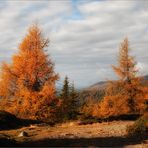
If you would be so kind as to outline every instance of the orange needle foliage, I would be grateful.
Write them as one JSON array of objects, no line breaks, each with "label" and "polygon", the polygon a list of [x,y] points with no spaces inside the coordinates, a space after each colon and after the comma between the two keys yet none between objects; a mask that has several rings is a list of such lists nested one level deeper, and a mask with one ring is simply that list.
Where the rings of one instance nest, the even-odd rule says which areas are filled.
[{"label": "orange needle foliage", "polygon": [[40,116],[47,116],[52,108],[49,109],[49,107],[54,105],[51,105],[55,99],[55,82],[58,78],[58,76],[54,71],[54,66],[53,62],[49,58],[48,54],[46,54],[44,48],[48,47],[49,40],[44,38],[40,29],[37,25],[34,25],[29,28],[29,32],[28,33],[19,46],[19,52],[15,55],[13,56],[12,63],[8,65],[9,64],[4,64],[2,65],[1,76],[1,82],[0,97],[1,95],[4,99],[11,100],[15,100],[13,101],[17,104],[14,104],[13,109],[16,113],[17,110],[19,112],[19,116],[25,116],[29,117],[33,116],[36,117],[40,111]]},{"label": "orange needle foliage", "polygon": [[141,82],[141,78],[137,77],[136,76],[137,70],[135,66],[136,66],[136,63],[133,57],[129,55],[129,51],[130,51],[128,39],[126,38],[121,45],[118,60],[118,66],[112,66],[115,73],[119,76],[119,80],[115,81],[112,81],[108,83],[108,86],[106,91],[106,95],[101,103],[100,102],[99,109],[99,113],[95,113],[94,111],[94,114],[102,116],[111,116],[132,113],[141,113],[145,110],[144,95],[145,95],[144,92]]}]

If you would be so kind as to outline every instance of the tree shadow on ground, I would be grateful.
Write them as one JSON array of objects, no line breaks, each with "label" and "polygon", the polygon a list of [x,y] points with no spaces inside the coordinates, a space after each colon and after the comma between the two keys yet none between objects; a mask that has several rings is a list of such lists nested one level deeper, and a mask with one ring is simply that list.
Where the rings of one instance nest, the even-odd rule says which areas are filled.
[{"label": "tree shadow on ground", "polygon": [[8,121],[4,124],[0,123],[0,130],[9,130],[21,128],[25,126],[28,126],[32,124],[38,124],[43,123],[41,121],[28,119],[19,119],[17,117],[15,121],[14,121],[10,119],[8,123]]},{"label": "tree shadow on ground", "polygon": [[31,125],[29,124],[34,124],[41,123],[40,121],[29,119],[22,119],[18,118],[14,115],[8,112],[1,110],[0,111],[0,130],[8,130],[22,128],[20,127]]},{"label": "tree shadow on ground", "polygon": [[119,147],[128,145],[132,145],[139,144],[148,140],[148,134],[141,138],[136,138],[118,137],[106,137],[88,138],[66,138],[60,139],[46,139],[35,141],[23,143],[20,143],[19,146],[29,146],[46,147],[79,147],[112,147]]}]

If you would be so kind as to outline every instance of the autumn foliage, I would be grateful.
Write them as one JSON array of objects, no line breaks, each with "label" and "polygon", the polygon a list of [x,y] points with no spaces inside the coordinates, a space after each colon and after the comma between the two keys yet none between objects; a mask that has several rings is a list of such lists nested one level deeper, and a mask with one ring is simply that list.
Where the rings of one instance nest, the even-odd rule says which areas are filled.
[{"label": "autumn foliage", "polygon": [[[19,50],[12,58],[11,64],[2,63],[0,74],[0,109],[5,110],[14,114],[18,117],[25,118],[37,119],[45,121],[49,121],[60,120],[62,121],[74,119],[78,114],[78,109],[81,105],[79,112],[87,116],[106,117],[123,115],[124,114],[141,114],[148,110],[148,87],[142,85],[142,78],[137,76],[138,69],[136,69],[136,62],[133,56],[130,55],[130,50],[129,43],[127,38],[122,42],[120,47],[118,59],[118,66],[112,66],[115,73],[119,78],[118,80],[114,81],[108,81],[107,88],[102,91],[97,91],[93,93],[92,91],[85,93],[84,92],[79,96],[75,89],[73,83],[70,87],[68,77],[65,78],[64,84],[60,94],[60,96],[56,96],[56,89],[55,84],[58,79],[58,75],[54,72],[54,64],[49,56],[45,50],[48,47],[49,41],[48,39],[44,38],[41,29],[36,25],[34,25],[29,28],[28,33],[22,41],[19,46]],[[85,103],[82,102],[85,100]]]},{"label": "autumn foliage", "polygon": [[25,117],[42,118],[46,118],[51,116],[55,111],[55,107],[58,102],[55,98],[55,83],[59,76],[54,72],[54,64],[46,53],[44,49],[48,47],[49,40],[43,37],[42,33],[40,29],[37,25],[32,25],[29,29],[28,33],[19,46],[19,50],[17,54],[12,57],[12,63],[8,64],[4,63],[2,64],[0,84],[0,96],[7,102],[11,102],[10,108],[5,109],[10,110],[19,116]]},{"label": "autumn foliage", "polygon": [[110,81],[108,82],[108,86],[106,90],[106,93],[104,98],[98,106],[98,110],[97,114],[94,110],[94,115],[99,116],[105,117],[126,114],[143,113],[145,109],[145,102],[144,97],[145,93],[144,93],[141,81],[141,78],[137,77],[136,74],[137,74],[136,63],[133,57],[129,55],[130,49],[128,39],[125,39],[121,44],[118,60],[118,66],[112,66],[114,71],[119,78],[119,80],[115,81]]}]

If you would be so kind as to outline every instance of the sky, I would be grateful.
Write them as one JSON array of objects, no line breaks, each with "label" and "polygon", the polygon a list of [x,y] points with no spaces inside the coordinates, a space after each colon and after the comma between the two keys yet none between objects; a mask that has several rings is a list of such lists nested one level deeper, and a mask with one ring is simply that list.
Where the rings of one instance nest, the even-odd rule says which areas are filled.
[{"label": "sky", "polygon": [[50,44],[48,49],[47,49],[50,56],[55,64],[55,71],[60,74],[60,79],[57,85],[61,86],[64,78],[67,74],[71,82],[74,81],[76,87],[83,88],[98,82],[110,79],[117,79],[110,65],[117,65],[117,57],[120,45],[124,38],[128,37],[130,43],[131,53],[136,58],[139,71],[139,75],[143,75],[148,74],[148,1],[144,0],[78,0],[31,0],[33,1],[25,0],[20,1],[12,0],[1,0],[0,3],[0,62],[5,61],[10,62],[13,54],[17,53],[19,44],[26,35],[28,27],[34,23],[37,23],[42,28],[44,36],[50,39]]}]

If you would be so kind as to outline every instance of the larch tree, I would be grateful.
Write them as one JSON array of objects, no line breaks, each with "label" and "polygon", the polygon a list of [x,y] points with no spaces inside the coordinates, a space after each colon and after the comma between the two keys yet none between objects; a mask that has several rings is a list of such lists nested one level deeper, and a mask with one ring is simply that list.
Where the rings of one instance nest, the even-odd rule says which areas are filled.
[{"label": "larch tree", "polygon": [[32,116],[37,117],[41,116],[43,117],[47,117],[49,116],[49,112],[52,112],[51,106],[55,103],[55,90],[56,92],[55,83],[57,79],[58,81],[58,76],[54,71],[54,65],[49,56],[45,51],[45,48],[47,48],[49,43],[48,39],[44,38],[41,29],[36,25],[32,25],[29,29],[28,33],[19,46],[19,50],[17,54],[13,56],[12,63],[10,64],[3,64],[1,72],[1,87],[4,89],[0,89],[0,95],[5,99],[11,100],[14,99],[16,103],[16,113],[20,107],[19,113],[20,111],[20,116],[24,114],[27,116]]},{"label": "larch tree", "polygon": [[106,90],[106,94],[104,98],[100,104],[100,113],[105,116],[116,115],[131,113],[139,113],[143,112],[145,108],[144,99],[144,94],[141,82],[141,78],[137,77],[136,75],[138,71],[136,67],[136,62],[134,58],[129,54],[130,50],[128,39],[126,38],[121,44],[120,51],[119,49],[118,65],[116,66],[112,66],[113,69],[116,74],[119,78],[119,80],[115,81],[109,81],[108,86]]}]

